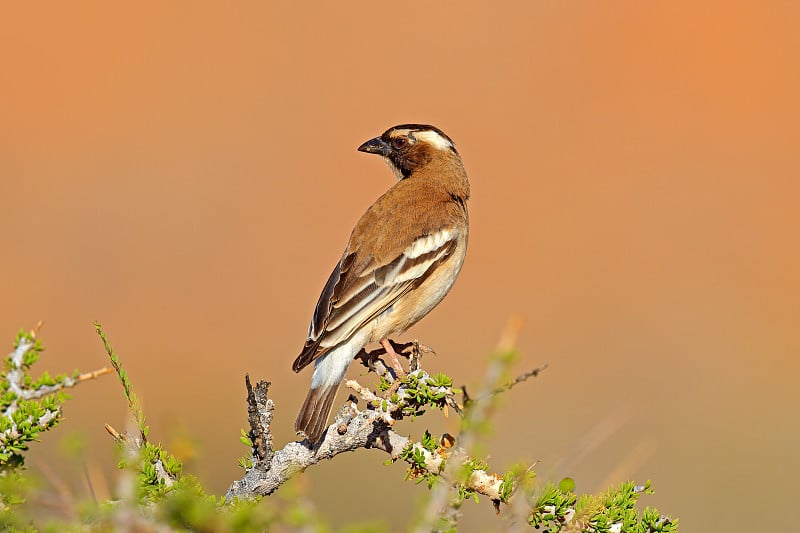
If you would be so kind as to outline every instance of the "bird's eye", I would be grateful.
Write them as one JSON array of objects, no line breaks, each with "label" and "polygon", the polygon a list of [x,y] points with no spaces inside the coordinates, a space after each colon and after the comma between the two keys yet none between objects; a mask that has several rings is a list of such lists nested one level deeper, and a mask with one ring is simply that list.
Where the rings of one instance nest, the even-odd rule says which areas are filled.
[{"label": "bird's eye", "polygon": [[392,139],[392,147],[396,149],[400,149],[404,147],[407,143],[407,142],[406,138],[400,137]]}]

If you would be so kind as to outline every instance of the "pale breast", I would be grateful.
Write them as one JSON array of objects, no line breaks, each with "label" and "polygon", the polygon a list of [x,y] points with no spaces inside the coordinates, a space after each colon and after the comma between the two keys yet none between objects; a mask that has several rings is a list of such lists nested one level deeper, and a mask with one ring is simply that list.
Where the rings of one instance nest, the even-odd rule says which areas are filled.
[{"label": "pale breast", "polygon": [[430,275],[418,286],[407,294],[375,320],[372,329],[372,341],[376,342],[384,338],[402,333],[430,312],[449,292],[462,267],[466,252],[466,238],[459,243],[447,259],[440,263]]}]

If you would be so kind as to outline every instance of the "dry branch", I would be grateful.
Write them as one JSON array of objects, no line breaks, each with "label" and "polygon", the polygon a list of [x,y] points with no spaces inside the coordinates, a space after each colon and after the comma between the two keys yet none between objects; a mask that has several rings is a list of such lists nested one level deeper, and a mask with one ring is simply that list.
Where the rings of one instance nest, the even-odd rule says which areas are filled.
[{"label": "dry branch", "polygon": [[[313,447],[306,441],[288,443],[281,449],[266,453],[262,449],[262,443],[271,443],[270,423],[275,405],[265,397],[270,383],[260,380],[253,389],[247,377],[246,381],[248,389],[248,418],[251,426],[249,435],[253,443],[252,466],[247,469],[243,478],[232,483],[226,494],[227,498],[251,498],[272,494],[293,475],[325,459],[330,459],[342,453],[354,451],[362,448],[384,451],[393,460],[403,460],[409,464],[414,475],[432,474],[442,477],[450,486],[457,483],[456,477],[444,476],[444,464],[450,460],[461,463],[469,459],[461,446],[441,447],[432,452],[421,444],[395,432],[391,427],[394,421],[403,417],[404,408],[408,406],[406,401],[412,394],[403,383],[393,393],[391,398],[383,397],[353,380],[346,382],[346,386],[354,391],[367,407],[359,410],[354,394],[340,410],[319,444]],[[502,476],[484,470],[474,470],[464,484],[466,488],[496,501],[501,501]],[[385,379],[392,380],[383,363],[367,354],[361,356],[366,365],[383,373]],[[419,381],[432,378],[415,364],[417,368],[410,373]],[[447,395],[452,401],[453,389],[448,387]]]}]

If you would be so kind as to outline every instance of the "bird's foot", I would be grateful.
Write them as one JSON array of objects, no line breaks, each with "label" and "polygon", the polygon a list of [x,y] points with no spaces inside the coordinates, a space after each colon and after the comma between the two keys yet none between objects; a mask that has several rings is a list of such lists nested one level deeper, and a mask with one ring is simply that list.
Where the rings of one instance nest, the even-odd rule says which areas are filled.
[{"label": "bird's foot", "polygon": [[389,359],[390,364],[395,373],[398,382],[407,375],[398,358],[398,355],[395,351],[392,341],[387,338],[386,339],[382,339],[380,343],[384,349]]},{"label": "bird's foot", "polygon": [[397,353],[409,359],[409,370],[412,372],[420,368],[420,361],[423,355],[429,353],[435,354],[434,350],[428,346],[415,339],[415,340],[404,343],[399,343],[389,339],[389,341]]},{"label": "bird's foot", "polygon": [[431,353],[435,354],[435,351],[427,345],[423,344],[417,339],[404,343],[400,343],[390,339],[387,339],[397,354],[409,358],[416,356],[420,357],[424,354]]}]

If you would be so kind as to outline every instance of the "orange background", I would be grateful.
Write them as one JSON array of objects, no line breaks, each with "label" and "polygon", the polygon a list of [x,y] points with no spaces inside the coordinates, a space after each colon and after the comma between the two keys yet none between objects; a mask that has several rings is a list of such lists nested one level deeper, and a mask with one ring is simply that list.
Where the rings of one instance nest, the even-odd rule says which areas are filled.
[{"label": "orange background", "polygon": [[[792,2],[522,2],[498,4],[442,1],[422,4],[363,2],[306,4],[243,2],[223,7],[195,2],[139,3],[127,8],[105,2],[6,5],[0,27],[0,224],[2,251],[0,333],[9,343],[17,329],[44,319],[45,364],[52,371],[90,370],[107,364],[91,320],[103,322],[145,405],[155,439],[196,438],[197,456],[187,467],[220,494],[238,474],[239,428],[246,426],[243,373],[273,381],[278,444],[293,438],[291,425],[311,375],[291,373],[319,292],[359,215],[394,179],[379,159],[356,152],[357,145],[399,122],[429,122],[454,137],[472,180],[471,239],[466,265],[451,295],[410,333],[438,350],[427,364],[475,387],[506,318],[514,312],[526,317],[517,372],[548,362],[545,374],[508,394],[487,447],[497,469],[519,460],[538,460],[540,480],[574,476],[579,491],[595,491],[626,479],[653,480],[658,493],[642,502],[679,517],[686,531],[789,530],[793,526],[799,460],[800,232],[799,8]],[[382,455],[364,451],[312,468],[303,477],[320,510],[339,524],[352,519],[383,519],[400,531],[424,489],[402,481],[403,466],[382,467]],[[78,468],[64,465],[56,443],[71,432],[86,432],[90,467],[114,475],[112,446],[102,427],[106,421],[122,429],[128,416],[119,384],[107,377],[75,389],[65,423],[30,454],[32,468],[69,479],[83,495]],[[503,528],[488,504],[465,506],[465,531]],[[401,431],[454,430],[434,413]]]}]

